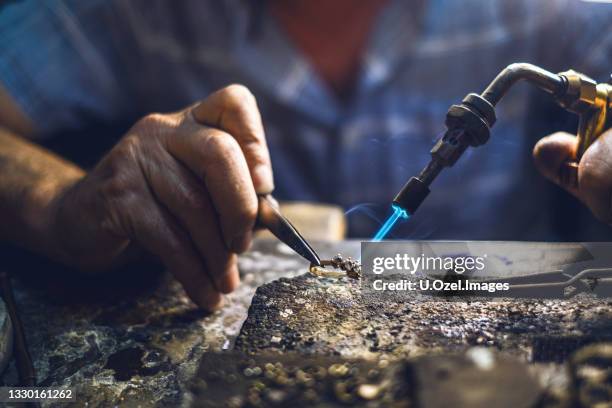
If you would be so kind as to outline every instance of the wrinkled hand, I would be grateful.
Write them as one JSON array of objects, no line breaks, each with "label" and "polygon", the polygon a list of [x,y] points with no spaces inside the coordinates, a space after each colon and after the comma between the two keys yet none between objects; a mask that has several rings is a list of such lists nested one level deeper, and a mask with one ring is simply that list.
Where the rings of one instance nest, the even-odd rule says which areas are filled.
[{"label": "wrinkled hand", "polygon": [[192,301],[207,309],[217,308],[221,303],[221,293],[229,293],[240,283],[235,256],[249,247],[258,207],[256,193],[270,193],[274,186],[269,155],[259,112],[253,95],[243,86],[232,85],[211,95],[202,102],[176,113],[148,115],[136,123],[119,142],[86,177],[67,190],[53,205],[51,234],[61,258],[84,269],[104,269],[110,267],[134,247],[143,249],[159,258],[181,283]]},{"label": "wrinkled hand", "polygon": [[536,165],[540,172],[549,179],[564,188],[584,203],[599,220],[608,224],[612,224],[612,130],[608,130],[597,139],[584,153],[578,168],[578,182],[579,188],[563,185],[559,177],[559,170],[563,162],[572,157],[577,147],[577,139],[572,135],[565,133],[556,133],[540,140],[536,145],[533,153]]}]

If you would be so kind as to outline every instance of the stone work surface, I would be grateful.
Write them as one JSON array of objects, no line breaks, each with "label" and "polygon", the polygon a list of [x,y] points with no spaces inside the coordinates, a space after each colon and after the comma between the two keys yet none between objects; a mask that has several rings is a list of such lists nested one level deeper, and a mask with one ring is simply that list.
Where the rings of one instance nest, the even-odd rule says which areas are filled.
[{"label": "stone work surface", "polygon": [[[66,292],[61,292],[53,298],[49,295],[50,288],[33,288],[18,281],[14,282],[16,297],[40,386],[63,386],[74,387],[77,398],[75,405],[110,406],[120,404],[126,406],[175,406],[184,400],[184,386],[193,375],[204,352],[230,349],[246,316],[247,310],[256,287],[282,276],[295,276],[306,271],[307,263],[296,257],[284,246],[276,241],[258,241],[251,252],[240,258],[241,284],[238,290],[226,297],[224,307],[219,311],[209,315],[197,310],[188,300],[179,284],[168,276],[158,277],[156,282],[141,290],[132,290],[118,295],[112,292],[124,292],[126,283],[121,279],[111,286],[107,300],[94,290],[90,298],[85,292],[78,301],[68,300]],[[2,384],[15,384],[17,380],[15,368],[11,365],[3,375]],[[351,244],[353,251],[358,251],[358,244]],[[322,244],[323,253],[332,251]],[[137,281],[132,286],[144,285],[143,281]]]},{"label": "stone work surface", "polygon": [[349,280],[324,280],[306,274],[292,279],[283,278],[258,288],[235,347],[243,351],[254,352],[265,350],[295,350],[299,352],[356,357],[376,356],[383,354],[395,357],[408,357],[438,351],[462,351],[471,346],[486,346],[518,356],[527,361],[561,361],[579,346],[593,341],[612,339],[612,301],[581,295],[568,300],[506,299],[474,301],[446,300],[403,292],[378,292],[362,290],[360,282]]},{"label": "stone work surface", "polygon": [[[581,294],[568,300],[504,299],[473,301],[458,300],[454,301],[403,292],[375,292],[362,290],[363,283],[347,280],[322,280],[305,274],[291,279],[282,278],[258,288],[236,343],[236,348],[250,356],[264,353],[335,356],[350,359],[360,358],[376,361],[406,362],[411,360],[439,355],[449,359],[449,353],[459,355],[484,349],[529,367],[529,371],[536,374],[536,381],[547,391],[540,396],[557,402],[569,399],[570,381],[563,363],[576,351],[589,344],[610,341],[612,337],[612,301]],[[433,396],[444,394],[449,398],[430,405],[422,403],[416,406],[441,406],[454,400],[443,387],[443,382],[437,386],[428,386],[416,391],[420,393],[428,391]],[[502,367],[498,367],[489,373],[483,373],[474,384],[478,384],[499,373]],[[611,377],[604,381],[607,392],[612,390]],[[559,406],[553,403],[541,406]],[[512,393],[505,396],[511,401]]]},{"label": "stone work surface", "polygon": [[[74,387],[78,406],[122,406],[295,405],[391,405],[423,407],[445,406],[441,395],[452,399],[454,406],[474,406],[475,397],[486,406],[531,406],[534,398],[543,406],[557,406],[572,380],[567,378],[563,365],[569,355],[587,344],[612,339],[612,303],[582,295],[568,300],[495,300],[476,302],[434,300],[427,296],[384,295],[363,291],[358,281],[321,279],[305,274],[308,265],[276,241],[257,241],[252,251],[240,258],[242,284],[236,292],[227,296],[225,308],[210,315],[197,310],[187,299],[179,285],[168,276],[142,276],[134,281],[123,277],[107,287],[80,292],[80,300],[72,300],[75,290],[56,292],[45,286],[14,282],[16,296],[40,385]],[[329,258],[337,253],[357,257],[360,249],[357,241],[332,245],[314,244],[322,257]],[[596,369],[582,370],[581,382],[592,389],[591,378],[604,379]],[[16,384],[15,367],[11,365],[1,378],[3,384]],[[479,384],[478,393],[470,392],[470,385]]]}]

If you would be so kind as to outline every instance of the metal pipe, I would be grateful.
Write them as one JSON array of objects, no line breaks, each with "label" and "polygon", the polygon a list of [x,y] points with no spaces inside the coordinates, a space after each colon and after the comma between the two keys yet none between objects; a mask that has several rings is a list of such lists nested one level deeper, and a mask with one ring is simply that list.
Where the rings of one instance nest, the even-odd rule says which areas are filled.
[{"label": "metal pipe", "polygon": [[485,99],[494,106],[495,106],[514,84],[522,80],[530,82],[549,93],[555,95],[560,95],[565,91],[567,84],[566,80],[560,76],[543,69],[534,65],[526,63],[514,63],[505,68],[489,85],[481,95]]},{"label": "metal pipe", "polygon": [[444,166],[436,159],[432,159],[417,177],[421,182],[427,186],[429,186],[442,170]]}]

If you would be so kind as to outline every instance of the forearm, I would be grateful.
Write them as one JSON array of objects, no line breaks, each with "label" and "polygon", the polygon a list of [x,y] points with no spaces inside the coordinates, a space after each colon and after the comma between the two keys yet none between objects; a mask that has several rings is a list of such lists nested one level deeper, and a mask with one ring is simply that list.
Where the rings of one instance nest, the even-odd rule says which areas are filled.
[{"label": "forearm", "polygon": [[0,127],[0,241],[12,242],[29,249],[55,258],[53,239],[50,235],[49,209],[60,194],[85,175],[83,170],[48,151],[19,137]]}]

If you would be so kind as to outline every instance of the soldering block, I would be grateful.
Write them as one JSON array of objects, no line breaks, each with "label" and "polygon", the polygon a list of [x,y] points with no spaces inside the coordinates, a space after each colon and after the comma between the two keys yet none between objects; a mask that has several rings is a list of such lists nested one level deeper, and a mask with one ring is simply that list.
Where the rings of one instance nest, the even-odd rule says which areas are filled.
[{"label": "soldering block", "polygon": [[[565,300],[514,299],[479,301],[447,301],[433,298],[390,294],[362,290],[360,283],[355,281],[322,279],[306,274],[293,278],[282,278],[258,288],[236,342],[236,349],[246,352],[274,351],[278,352],[293,351],[350,357],[361,357],[387,355],[395,358],[412,356],[440,351],[464,351],[475,345],[492,347],[527,361],[562,361],[579,347],[592,342],[612,339],[612,302],[584,294]],[[554,345],[555,353],[549,353],[550,345]]]}]

